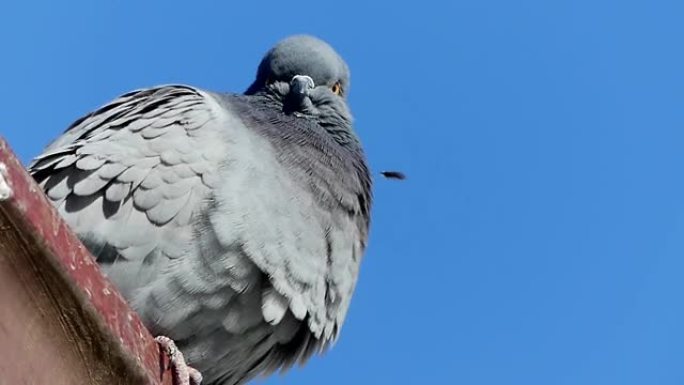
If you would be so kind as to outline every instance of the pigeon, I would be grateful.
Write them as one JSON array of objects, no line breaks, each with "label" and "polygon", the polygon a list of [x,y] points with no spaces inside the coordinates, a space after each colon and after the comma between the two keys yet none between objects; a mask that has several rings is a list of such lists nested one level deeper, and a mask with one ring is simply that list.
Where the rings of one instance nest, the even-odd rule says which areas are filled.
[{"label": "pigeon", "polygon": [[191,372],[190,382],[214,385],[242,384],[259,375],[266,375],[305,362],[314,354],[324,352],[336,341],[347,313],[368,239],[372,182],[362,145],[354,130],[348,103],[349,75],[348,66],[330,45],[312,36],[300,35],[284,38],[264,55],[254,81],[244,93],[216,93],[185,85],[168,85],[128,92],[75,122],[30,163],[29,171],[48,197],[153,334],[172,352],[176,345],[189,364],[201,374]]}]

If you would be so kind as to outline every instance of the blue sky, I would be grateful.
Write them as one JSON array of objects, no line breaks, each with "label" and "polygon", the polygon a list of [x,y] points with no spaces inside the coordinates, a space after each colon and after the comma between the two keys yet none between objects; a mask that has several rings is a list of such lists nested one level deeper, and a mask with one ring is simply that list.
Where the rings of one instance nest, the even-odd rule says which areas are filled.
[{"label": "blue sky", "polygon": [[339,343],[329,354],[266,384],[457,384],[461,385],[558,384],[684,384],[684,133],[683,129],[684,59],[682,48],[684,4],[680,1],[476,1],[390,3],[354,2],[166,2],[4,2],[0,7],[0,132],[26,162],[76,118],[127,90],[176,81],[219,91],[243,91],[251,81],[262,53],[283,36],[305,32],[325,38],[347,59],[352,71],[351,106],[373,170],[401,169],[410,177],[405,183],[376,179],[372,235],[357,291]]}]

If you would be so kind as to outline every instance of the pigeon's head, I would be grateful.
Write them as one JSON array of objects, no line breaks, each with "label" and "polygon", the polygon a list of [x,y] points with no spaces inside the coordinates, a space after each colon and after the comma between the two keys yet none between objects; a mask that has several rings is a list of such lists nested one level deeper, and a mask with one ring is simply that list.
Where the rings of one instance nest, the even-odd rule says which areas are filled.
[{"label": "pigeon's head", "polygon": [[299,35],[284,39],[266,53],[259,66],[256,79],[246,92],[246,94],[266,93],[276,99],[287,113],[297,113],[317,119],[321,124],[340,125],[351,125],[351,115],[347,106],[346,99],[349,87],[349,71],[346,64],[333,48],[321,40],[311,36]]}]

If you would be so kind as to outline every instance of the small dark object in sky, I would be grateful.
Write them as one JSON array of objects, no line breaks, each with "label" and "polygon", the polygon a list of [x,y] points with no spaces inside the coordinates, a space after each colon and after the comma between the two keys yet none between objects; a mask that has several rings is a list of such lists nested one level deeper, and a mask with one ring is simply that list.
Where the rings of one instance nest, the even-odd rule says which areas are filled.
[{"label": "small dark object in sky", "polygon": [[391,179],[403,180],[407,178],[406,177],[404,173],[397,171],[384,171],[380,173],[386,178]]}]

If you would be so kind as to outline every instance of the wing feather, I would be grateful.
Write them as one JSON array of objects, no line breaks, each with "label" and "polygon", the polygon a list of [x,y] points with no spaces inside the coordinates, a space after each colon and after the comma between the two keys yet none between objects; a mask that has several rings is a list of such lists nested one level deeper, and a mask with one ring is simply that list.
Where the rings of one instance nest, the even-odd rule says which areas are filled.
[{"label": "wing feather", "polygon": [[29,167],[30,171],[76,232],[81,236],[113,247],[123,260],[141,260],[153,252],[176,258],[181,256],[184,247],[181,243],[191,238],[192,232],[191,224],[193,216],[198,213],[211,191],[204,179],[215,179],[214,174],[220,159],[216,151],[209,156],[196,155],[196,149],[221,146],[216,137],[218,129],[217,119],[223,111],[212,96],[194,88],[183,86],[164,86],[136,91],[124,95],[77,121],[40,156],[35,159]]}]

